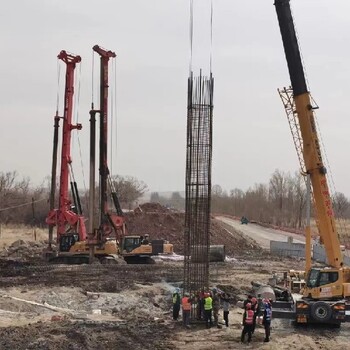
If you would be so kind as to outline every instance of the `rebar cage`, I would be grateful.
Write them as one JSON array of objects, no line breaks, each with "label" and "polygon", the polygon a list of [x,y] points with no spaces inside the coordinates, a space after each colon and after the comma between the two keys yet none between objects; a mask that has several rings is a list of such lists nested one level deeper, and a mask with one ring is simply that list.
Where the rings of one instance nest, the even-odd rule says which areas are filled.
[{"label": "rebar cage", "polygon": [[[209,288],[209,259],[210,237],[210,219],[211,185],[212,143],[213,94],[214,81],[211,73],[209,77],[200,75],[195,78],[192,73],[188,80],[188,102],[187,125],[186,183],[186,193],[184,245],[184,292],[199,300],[200,295]],[[193,312],[197,312],[200,318],[200,309],[196,310],[198,303],[193,303]]]}]

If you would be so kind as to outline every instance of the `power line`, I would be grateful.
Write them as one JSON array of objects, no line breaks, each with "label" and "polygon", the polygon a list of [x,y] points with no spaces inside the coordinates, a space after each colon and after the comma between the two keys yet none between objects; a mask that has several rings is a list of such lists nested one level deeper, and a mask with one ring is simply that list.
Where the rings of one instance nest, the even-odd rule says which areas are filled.
[{"label": "power line", "polygon": [[31,204],[36,203],[46,200],[47,202],[47,199],[45,198],[25,203],[14,206],[4,208],[0,208],[0,212],[8,210],[17,208],[29,205],[33,205]]}]

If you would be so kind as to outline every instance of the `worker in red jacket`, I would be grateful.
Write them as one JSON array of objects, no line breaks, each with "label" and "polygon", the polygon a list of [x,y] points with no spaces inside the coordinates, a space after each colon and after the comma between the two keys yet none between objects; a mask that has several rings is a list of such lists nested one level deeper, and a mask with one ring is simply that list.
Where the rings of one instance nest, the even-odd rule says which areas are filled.
[{"label": "worker in red jacket", "polygon": [[241,342],[245,343],[244,342],[245,340],[245,335],[248,334],[248,343],[250,343],[252,338],[252,334],[254,318],[254,312],[251,308],[251,303],[247,303],[246,306],[245,311],[243,315],[243,328],[241,336]]},{"label": "worker in red jacket", "polygon": [[252,334],[254,334],[255,329],[256,325],[256,319],[258,315],[259,311],[259,307],[257,298],[253,297],[252,296],[251,303],[251,309],[254,313],[253,324],[252,330]]},{"label": "worker in red jacket", "polygon": [[190,328],[190,322],[191,304],[191,300],[188,293],[184,293],[184,296],[181,301],[182,308],[183,324],[186,328]]}]

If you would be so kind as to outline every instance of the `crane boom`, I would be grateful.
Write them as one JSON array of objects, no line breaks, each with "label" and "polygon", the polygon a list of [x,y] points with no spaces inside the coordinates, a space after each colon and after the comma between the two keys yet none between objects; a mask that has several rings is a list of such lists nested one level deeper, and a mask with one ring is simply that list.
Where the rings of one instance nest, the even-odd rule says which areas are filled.
[{"label": "crane boom", "polygon": [[339,326],[343,322],[348,321],[347,313],[350,308],[347,301],[350,296],[350,268],[343,265],[343,259],[336,227],[331,198],[326,175],[326,169],[323,163],[320,145],[315,120],[314,109],[319,107],[312,107],[312,100],[307,86],[297,38],[290,6],[290,0],[275,0],[275,5],[292,87],[292,91],[288,90],[287,97],[287,103],[284,103],[287,115],[293,114],[298,122],[300,148],[299,160],[303,158],[306,172],[311,181],[315,211],[317,217],[319,234],[325,249],[329,267],[308,266],[307,276],[302,298],[293,301],[294,312],[297,323],[314,323],[333,324]]},{"label": "crane boom", "polygon": [[311,98],[307,86],[293,19],[290,7],[290,0],[275,0],[275,5],[286,58],[288,66],[296,109],[294,112],[298,115],[301,136],[303,141],[303,156],[307,173],[310,175],[314,198],[314,203],[318,218],[319,225],[318,226],[321,240],[324,245],[329,265],[336,268],[340,268],[343,264],[343,260],[337,231],[334,216],[331,197],[326,176],[326,169],[323,163],[319,140],[315,121],[314,110],[311,102]]}]

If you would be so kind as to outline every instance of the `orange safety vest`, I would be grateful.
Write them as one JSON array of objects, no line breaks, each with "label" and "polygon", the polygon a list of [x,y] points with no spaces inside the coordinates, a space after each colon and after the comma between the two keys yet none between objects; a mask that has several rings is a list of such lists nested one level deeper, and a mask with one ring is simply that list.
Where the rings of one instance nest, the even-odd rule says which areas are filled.
[{"label": "orange safety vest", "polygon": [[185,310],[189,310],[190,312],[191,308],[191,304],[188,297],[183,297],[182,300],[182,309]]},{"label": "orange safety vest", "polygon": [[250,325],[254,324],[253,323],[254,315],[254,311],[252,310],[248,310],[246,311],[245,324]]}]

